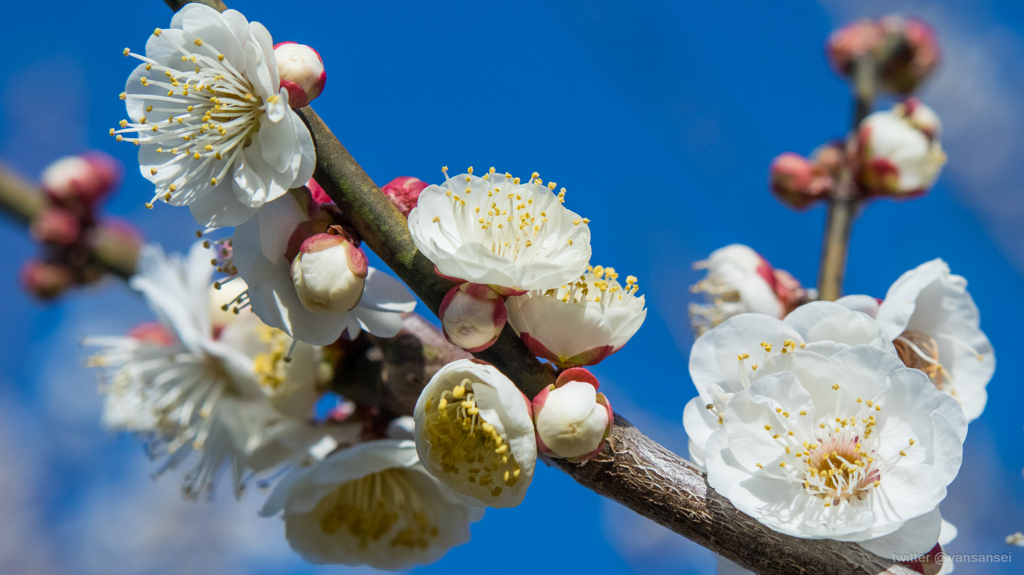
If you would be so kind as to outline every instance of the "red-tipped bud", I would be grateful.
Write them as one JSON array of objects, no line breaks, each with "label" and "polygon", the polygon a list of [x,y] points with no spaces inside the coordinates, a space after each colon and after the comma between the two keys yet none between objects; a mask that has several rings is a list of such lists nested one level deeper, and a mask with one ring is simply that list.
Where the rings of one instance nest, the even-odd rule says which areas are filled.
[{"label": "red-tipped bud", "polygon": [[798,210],[807,207],[823,196],[824,190],[819,186],[812,188],[816,175],[813,164],[804,157],[794,153],[788,152],[774,158],[770,168],[770,180],[771,188],[782,202]]},{"label": "red-tipped bud", "polygon": [[538,449],[548,457],[565,458],[574,462],[584,461],[595,456],[600,452],[613,424],[613,414],[610,404],[604,394],[596,392],[599,386],[597,379],[587,370],[582,368],[571,368],[560,374],[555,383],[542,390],[533,400],[532,406]]},{"label": "red-tipped bud", "polygon": [[834,31],[829,37],[826,43],[826,51],[829,62],[838,73],[843,76],[851,76],[853,63],[860,57],[870,53],[879,51],[885,43],[885,32],[878,22],[866,19],[842,27]]},{"label": "red-tipped bud", "polygon": [[22,287],[31,294],[41,299],[52,299],[76,283],[74,275],[70,268],[62,264],[45,263],[37,260],[31,260],[22,267],[20,275]]},{"label": "red-tipped bud", "polygon": [[294,109],[306,106],[322,92],[326,82],[326,74],[322,59],[317,51],[308,46],[291,42],[281,42],[274,47],[274,51],[280,76],[281,86],[287,90],[289,95],[289,105]]},{"label": "red-tipped bud", "polygon": [[39,241],[65,247],[70,246],[80,239],[82,232],[82,226],[78,218],[69,211],[56,207],[49,207],[40,212],[32,222],[30,229],[32,236]]},{"label": "red-tipped bud", "polygon": [[365,254],[342,235],[335,233],[321,233],[306,238],[292,263],[291,270],[293,283],[302,305],[309,311],[334,313],[348,311],[354,308],[360,301],[368,272],[368,264]]},{"label": "red-tipped bud", "polygon": [[450,289],[440,305],[439,315],[445,337],[452,344],[471,352],[483,351],[496,342],[507,320],[507,311],[503,297],[486,285],[471,283],[462,283]]},{"label": "red-tipped bud", "polygon": [[889,37],[901,43],[899,49],[881,66],[880,79],[882,88],[899,95],[909,95],[937,68],[941,57],[939,48],[933,29],[920,20],[893,15],[881,19],[880,25]]},{"label": "red-tipped bud", "polygon": [[404,216],[408,217],[409,213],[417,206],[418,198],[423,189],[428,188],[428,184],[414,177],[405,176],[401,176],[394,179],[384,186],[381,189],[391,202],[401,211]]},{"label": "red-tipped bud", "polygon": [[42,174],[42,187],[51,200],[59,204],[80,203],[91,206],[111,192],[119,183],[122,176],[122,169],[118,161],[106,154],[95,150],[81,155],[64,157],[50,164]]},{"label": "red-tipped bud", "polygon": [[890,110],[875,112],[863,120],[859,126],[857,144],[858,182],[868,194],[910,197],[925,193],[936,181],[946,160],[939,139],[941,128],[940,122],[932,110],[914,99],[909,99]]}]

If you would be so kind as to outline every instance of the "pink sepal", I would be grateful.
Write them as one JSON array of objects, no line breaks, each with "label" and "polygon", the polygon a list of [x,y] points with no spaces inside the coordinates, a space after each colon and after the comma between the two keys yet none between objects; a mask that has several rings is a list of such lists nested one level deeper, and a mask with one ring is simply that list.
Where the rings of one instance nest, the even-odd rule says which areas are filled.
[{"label": "pink sepal", "polygon": [[440,277],[447,280],[454,282],[458,284],[465,283],[467,280],[459,278],[448,276],[444,274],[439,271],[435,264],[434,269],[435,273]]},{"label": "pink sepal", "polygon": [[585,382],[591,384],[596,390],[599,389],[599,383],[597,379],[589,370],[579,367],[573,367],[565,370],[558,376],[554,385],[557,389],[572,381]]}]

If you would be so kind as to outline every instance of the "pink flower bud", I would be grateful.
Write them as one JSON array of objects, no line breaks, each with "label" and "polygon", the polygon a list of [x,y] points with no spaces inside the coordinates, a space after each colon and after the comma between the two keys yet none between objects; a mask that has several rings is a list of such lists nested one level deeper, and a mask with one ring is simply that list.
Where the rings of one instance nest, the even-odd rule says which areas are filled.
[{"label": "pink flower bud", "polygon": [[317,51],[308,46],[291,42],[282,42],[274,46],[274,51],[280,76],[281,87],[285,88],[289,95],[289,105],[294,109],[306,106],[321,93],[326,82],[326,74],[322,59]]},{"label": "pink flower bud", "polygon": [[554,384],[547,387],[534,398],[532,405],[538,448],[540,452],[550,457],[565,458],[574,462],[584,461],[597,455],[601,450],[614,422],[611,406],[604,394],[596,393],[600,383],[588,370],[581,368],[572,368],[562,372]]},{"label": "pink flower bud", "polygon": [[920,20],[893,15],[882,19],[879,24],[889,36],[899,38],[902,42],[901,49],[896,51],[882,66],[880,72],[880,80],[883,88],[896,94],[905,95],[912,93],[937,67],[941,58],[940,51],[934,32],[930,26]]},{"label": "pink flower bud", "polygon": [[308,237],[303,243],[291,266],[292,280],[302,305],[309,311],[333,313],[346,312],[354,308],[360,301],[368,271],[368,263],[364,253],[343,236],[332,233],[322,233]]},{"label": "pink flower bud", "polygon": [[57,296],[70,287],[75,284],[75,278],[70,268],[62,264],[45,263],[37,260],[29,260],[21,269],[20,276],[22,287],[31,294],[42,299],[51,299]]},{"label": "pink flower bud", "polygon": [[816,176],[812,163],[802,156],[791,152],[787,152],[775,158],[770,166],[770,178],[771,188],[782,202],[796,209],[801,209],[807,207],[822,197],[824,191],[821,187],[811,188]]},{"label": "pink flower bud", "polygon": [[78,241],[81,236],[82,228],[80,221],[75,215],[68,211],[57,207],[48,207],[38,214],[32,222],[30,230],[33,237],[38,241],[68,247]]},{"label": "pink flower bud", "polygon": [[421,191],[426,188],[428,184],[414,177],[405,176],[401,176],[394,179],[384,186],[381,189],[391,202],[407,217],[412,210],[417,207],[418,198]]},{"label": "pink flower bud", "polygon": [[122,169],[118,161],[106,154],[95,150],[81,155],[62,158],[50,164],[42,174],[42,187],[52,201],[59,203],[78,202],[91,206],[104,197],[116,187],[122,177]]},{"label": "pink flower bud", "polygon": [[439,315],[444,333],[449,342],[470,352],[482,351],[493,345],[498,338],[507,320],[507,311],[503,297],[486,285],[471,283],[462,283],[450,289],[444,298],[439,309]]},{"label": "pink flower bud", "polygon": [[853,64],[856,59],[868,53],[878,51],[885,42],[885,31],[877,22],[866,19],[845,26],[836,30],[831,34],[826,43],[826,51],[829,62],[838,73],[843,76],[849,76],[852,72]]}]

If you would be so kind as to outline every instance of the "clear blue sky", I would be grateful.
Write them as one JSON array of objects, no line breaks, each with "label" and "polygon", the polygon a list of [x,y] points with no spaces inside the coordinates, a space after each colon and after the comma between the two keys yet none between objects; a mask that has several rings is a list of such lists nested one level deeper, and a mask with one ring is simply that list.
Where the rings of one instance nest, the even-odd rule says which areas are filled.
[{"label": "clear blue sky", "polygon": [[[656,439],[685,454],[681,411],[694,392],[685,367],[692,339],[686,319],[692,261],[729,242],[747,243],[808,284],[815,278],[824,213],[820,208],[800,215],[778,206],[765,187],[771,157],[788,150],[804,153],[846,131],[850,106],[846,86],[826,67],[821,44],[834,25],[861,15],[879,15],[894,3],[832,1],[704,3],[593,0],[501,2],[273,2],[239,0],[229,5],[267,26],[276,41],[291,40],[315,46],[325,59],[329,82],[314,106],[378,184],[404,174],[439,183],[441,166],[495,168],[521,176],[534,171],[568,189],[567,205],[592,220],[594,261],[637,276],[650,310],[646,324],[626,348],[595,369],[615,407]],[[0,571],[35,573],[341,573],[347,568],[308,568],[286,550],[279,521],[257,519],[258,492],[236,505],[225,491],[213,506],[178,502],[176,475],[153,483],[139,443],[100,430],[94,375],[81,368],[82,335],[120,333],[151,316],[141,302],[113,279],[46,307],[29,300],[17,288],[17,269],[35,250],[21,229],[0,219],[0,282],[5,334],[0,351],[0,471]],[[934,22],[946,54],[946,64],[922,96],[943,117],[950,164],[931,195],[911,203],[872,203],[854,230],[847,292],[881,296],[901,272],[939,256],[968,281],[1000,360],[985,414],[970,427],[963,469],[941,509],[961,529],[951,553],[1004,553],[1003,536],[1024,529],[1023,391],[1015,376],[1016,353],[1024,346],[1024,243],[1021,239],[1024,109],[1017,96],[1024,85],[1024,10],[1006,2],[895,3]],[[118,95],[133,64],[119,53],[126,46],[140,51],[153,27],[167,27],[171,13],[160,0],[94,4],[56,0],[50,3],[8,3],[0,35],[0,160],[34,178],[51,159],[93,147],[112,153],[129,167],[125,186],[107,207],[171,249],[186,250],[196,226],[185,209],[143,209],[151,190],[135,169],[135,147],[116,144],[105,134],[125,113]],[[516,509],[492,511],[473,530],[473,541],[422,573],[470,562],[496,575],[522,572],[713,573],[710,554],[577,486],[557,470],[539,469],[526,502]],[[958,573],[1011,573],[1012,566],[959,566]]]}]

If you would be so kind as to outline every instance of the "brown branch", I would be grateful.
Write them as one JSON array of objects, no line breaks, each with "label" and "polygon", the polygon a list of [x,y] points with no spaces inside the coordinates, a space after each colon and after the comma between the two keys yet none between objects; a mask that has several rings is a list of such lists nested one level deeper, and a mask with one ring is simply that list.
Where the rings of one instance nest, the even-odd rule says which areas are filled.
[{"label": "brown branch", "polygon": [[[27,227],[32,219],[44,209],[46,204],[42,192],[15,172],[0,164],[0,209]],[[135,243],[126,240],[123,234],[112,233],[109,229],[100,226],[96,231],[92,261],[106,271],[126,279],[133,274],[139,246]]]},{"label": "brown branch", "polygon": [[[606,450],[596,459],[582,465],[558,461],[558,466],[581,484],[758,573],[771,574],[805,573],[826,574],[909,574],[913,571],[845,542],[801,540],[774,532],[741,513],[707,486],[705,475],[688,463],[644,435],[618,415]],[[435,313],[451,283],[436,276],[433,265],[414,247],[404,216],[392,205],[314,111],[308,107],[297,111],[309,127],[317,150],[317,166],[314,178],[351,219],[364,241]],[[556,375],[529,352],[508,325],[496,344],[487,350],[474,355],[495,365],[530,397],[554,381]]]}]

